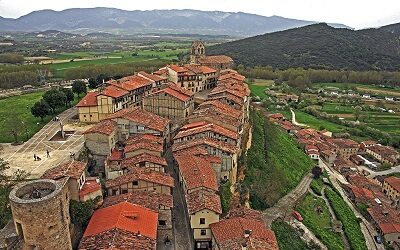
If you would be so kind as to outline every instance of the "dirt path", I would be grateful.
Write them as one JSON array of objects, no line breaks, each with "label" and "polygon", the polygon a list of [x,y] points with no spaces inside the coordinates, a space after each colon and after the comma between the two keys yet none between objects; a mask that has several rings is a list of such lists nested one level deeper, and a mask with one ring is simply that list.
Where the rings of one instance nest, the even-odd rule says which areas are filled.
[{"label": "dirt path", "polygon": [[302,127],[308,127],[308,125],[300,123],[299,124],[296,120],[295,113],[292,109],[290,109],[292,116],[292,123],[295,125]]}]

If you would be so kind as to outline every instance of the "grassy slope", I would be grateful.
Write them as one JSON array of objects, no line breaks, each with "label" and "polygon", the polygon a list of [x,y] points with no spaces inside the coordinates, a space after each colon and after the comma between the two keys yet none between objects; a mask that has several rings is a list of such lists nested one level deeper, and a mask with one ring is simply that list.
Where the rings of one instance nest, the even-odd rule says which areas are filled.
[{"label": "grassy slope", "polygon": [[296,186],[306,173],[310,170],[314,163],[302,150],[298,148],[296,144],[290,136],[275,125],[268,123],[261,113],[252,111],[251,118],[253,125],[252,147],[247,152],[246,166],[247,164],[246,175],[244,182],[250,191],[250,201],[253,208],[261,210],[274,205],[280,198],[286,194]]},{"label": "grassy slope", "polygon": [[[328,208],[325,202],[322,198],[314,198],[314,196],[308,193],[297,207],[298,210],[304,219],[302,223],[313,232],[316,236],[319,239],[330,249],[344,249],[343,241],[340,234],[334,232],[330,229],[331,225],[331,216]],[[317,213],[316,209],[319,205],[322,209],[322,213]]]},{"label": "grassy slope", "polygon": [[304,112],[295,110],[296,117],[296,121],[300,123],[303,123],[311,127],[318,129],[322,126],[326,129],[332,132],[340,132],[344,127],[340,125],[321,119],[318,118]]},{"label": "grassy slope", "polygon": [[[0,100],[0,143],[13,142],[14,139],[7,128],[7,118],[11,116],[17,116],[23,121],[26,126],[28,130],[28,137],[31,137],[44,126],[47,122],[51,120],[51,117],[46,117],[43,122],[38,118],[32,116],[30,109],[35,103],[41,99],[44,92],[35,92],[37,93],[23,94],[25,95],[16,96]],[[20,135],[19,140],[26,141],[26,132],[23,128],[23,133]],[[59,112],[65,110],[65,108],[60,108]],[[77,103],[77,97],[75,97],[74,103]]]},{"label": "grassy slope", "polygon": [[300,237],[300,233],[298,232],[293,228],[285,222],[281,221],[274,221],[271,227],[275,234],[278,242],[279,248],[283,250],[289,249],[294,250],[306,250],[310,249],[307,245]]}]

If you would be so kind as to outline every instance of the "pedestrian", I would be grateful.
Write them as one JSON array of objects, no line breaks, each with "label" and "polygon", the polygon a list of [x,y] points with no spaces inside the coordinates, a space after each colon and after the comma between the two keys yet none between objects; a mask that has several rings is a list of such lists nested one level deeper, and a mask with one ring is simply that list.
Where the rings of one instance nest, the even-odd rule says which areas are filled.
[{"label": "pedestrian", "polygon": [[46,150],[47,156],[47,158],[50,158],[50,153],[48,149]]},{"label": "pedestrian", "polygon": [[38,160],[37,159],[37,157],[35,153],[34,155],[34,161]]}]

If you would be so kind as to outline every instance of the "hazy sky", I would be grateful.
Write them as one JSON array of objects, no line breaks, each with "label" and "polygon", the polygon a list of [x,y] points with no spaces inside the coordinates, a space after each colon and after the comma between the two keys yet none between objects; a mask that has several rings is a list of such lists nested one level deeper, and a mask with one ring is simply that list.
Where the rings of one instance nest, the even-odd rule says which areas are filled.
[{"label": "hazy sky", "polygon": [[61,10],[69,8],[106,7],[111,7],[129,10],[175,9],[186,9],[215,10],[237,12],[239,11],[267,16],[276,15],[291,18],[316,21],[342,23],[355,28],[375,27],[397,22],[400,22],[400,0],[204,0],[200,1],[190,0],[0,0],[0,16],[15,18],[35,10],[46,9]]}]

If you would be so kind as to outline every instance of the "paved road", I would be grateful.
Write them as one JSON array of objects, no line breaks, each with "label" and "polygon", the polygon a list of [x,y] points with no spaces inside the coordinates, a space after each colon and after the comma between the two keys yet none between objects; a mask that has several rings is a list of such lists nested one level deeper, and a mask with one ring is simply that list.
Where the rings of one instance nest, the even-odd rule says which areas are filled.
[{"label": "paved road", "polygon": [[168,165],[167,172],[171,174],[175,180],[175,185],[173,191],[173,199],[174,203],[173,214],[173,221],[174,243],[174,249],[181,250],[194,249],[191,234],[190,235],[191,230],[188,219],[189,217],[186,208],[184,204],[184,196],[182,191],[182,187],[179,185],[179,181],[177,171],[177,167],[174,163],[171,148],[169,147],[166,152],[166,158]]},{"label": "paved road", "polygon": [[389,174],[396,173],[400,173],[400,165],[396,166],[391,168],[391,169],[383,171],[376,172],[369,170],[370,174],[371,173],[368,177],[372,178],[376,176],[388,175]]},{"label": "paved road", "polygon": [[354,206],[347,196],[344,192],[341,186],[337,177],[340,176],[344,178],[342,175],[332,169],[331,169],[322,161],[320,161],[320,167],[330,171],[332,173],[329,177],[330,180],[334,187],[338,190],[341,195],[343,199],[349,206],[352,210],[356,216],[362,219],[362,223],[360,224],[362,232],[366,241],[368,249],[375,250],[383,250],[385,249],[383,245],[381,244],[377,244],[374,239],[373,236],[378,235],[378,234],[371,224],[362,216]]},{"label": "paved road", "polygon": [[263,220],[265,224],[269,227],[271,227],[271,223],[278,218],[283,218],[290,217],[293,209],[299,199],[307,192],[312,180],[312,175],[313,174],[309,173],[302,179],[298,186],[285,196],[278,201],[273,207],[267,209],[263,212],[264,216]]}]

